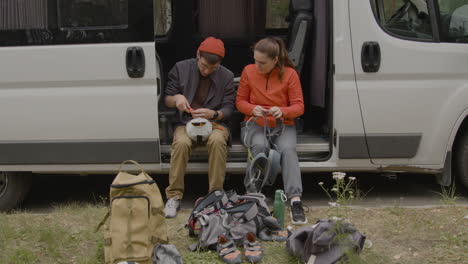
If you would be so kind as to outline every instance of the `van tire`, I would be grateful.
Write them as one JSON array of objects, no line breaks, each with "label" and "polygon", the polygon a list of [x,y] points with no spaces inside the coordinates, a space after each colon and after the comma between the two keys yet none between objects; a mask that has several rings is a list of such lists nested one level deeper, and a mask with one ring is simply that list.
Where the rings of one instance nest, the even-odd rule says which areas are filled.
[{"label": "van tire", "polygon": [[459,180],[466,189],[468,189],[468,130],[465,130],[461,136],[456,147],[455,152],[455,172]]},{"label": "van tire", "polygon": [[27,173],[1,172],[0,173],[0,211],[9,211],[15,208],[21,204],[25,199],[30,190],[31,184],[31,174]]}]

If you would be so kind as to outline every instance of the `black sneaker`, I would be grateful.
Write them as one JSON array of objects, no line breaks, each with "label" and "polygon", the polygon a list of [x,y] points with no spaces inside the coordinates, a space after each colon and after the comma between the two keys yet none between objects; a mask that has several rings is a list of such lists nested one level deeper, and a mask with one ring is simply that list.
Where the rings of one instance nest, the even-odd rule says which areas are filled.
[{"label": "black sneaker", "polygon": [[305,215],[303,206],[302,205],[302,201],[294,201],[291,206],[290,215],[292,224],[299,225],[303,225],[308,223],[308,221]]}]

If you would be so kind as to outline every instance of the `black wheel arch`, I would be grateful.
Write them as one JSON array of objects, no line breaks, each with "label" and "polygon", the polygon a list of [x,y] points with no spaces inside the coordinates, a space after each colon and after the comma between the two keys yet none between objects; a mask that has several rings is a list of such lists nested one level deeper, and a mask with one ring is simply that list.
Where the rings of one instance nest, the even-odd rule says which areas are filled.
[{"label": "black wheel arch", "polygon": [[458,130],[455,139],[453,143],[452,150],[453,154],[452,157],[452,165],[455,178],[460,183],[468,190],[468,115],[463,121]]},{"label": "black wheel arch", "polygon": [[9,211],[17,207],[24,201],[28,194],[31,187],[32,177],[31,173],[21,172],[0,172],[0,211]]}]

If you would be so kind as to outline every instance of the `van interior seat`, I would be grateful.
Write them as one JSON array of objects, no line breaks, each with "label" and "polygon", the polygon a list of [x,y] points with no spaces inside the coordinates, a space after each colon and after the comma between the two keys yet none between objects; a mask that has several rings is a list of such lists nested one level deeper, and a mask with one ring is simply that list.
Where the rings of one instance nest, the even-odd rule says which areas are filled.
[{"label": "van interior seat", "polygon": [[468,34],[468,28],[465,26],[468,22],[468,4],[459,7],[454,10],[450,18],[450,24],[449,22],[447,33],[448,31],[448,36],[451,37],[460,38],[458,37],[465,38]]},{"label": "van interior seat", "polygon": [[289,19],[290,23],[289,31],[288,44],[288,50],[290,58],[299,74],[301,74],[302,69],[304,64],[305,48],[308,42],[313,20],[313,2],[309,0],[291,0],[290,9],[290,15]]},{"label": "van interior seat", "polygon": [[[300,76],[304,63],[304,58],[307,44],[310,38],[310,33],[312,25],[313,19],[313,2],[309,0],[291,0],[290,7],[290,12],[288,20],[290,22],[288,32],[288,42],[287,44],[289,56]],[[240,81],[240,76],[233,79],[237,86]]]}]

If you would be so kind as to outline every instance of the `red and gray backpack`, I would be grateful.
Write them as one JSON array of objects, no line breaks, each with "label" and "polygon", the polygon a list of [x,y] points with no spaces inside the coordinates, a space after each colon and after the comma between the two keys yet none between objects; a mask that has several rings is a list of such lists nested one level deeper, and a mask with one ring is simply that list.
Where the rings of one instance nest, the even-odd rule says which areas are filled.
[{"label": "red and gray backpack", "polygon": [[264,229],[268,227],[265,221],[268,217],[270,222],[278,223],[271,215],[262,193],[251,193],[240,196],[234,193],[227,194],[222,191],[215,191],[200,199],[195,203],[195,207],[187,222],[186,226],[189,230],[189,235],[198,238],[198,242],[189,247],[193,251],[200,249],[215,249],[217,241],[219,235],[223,234],[232,238],[236,243],[240,243],[245,235],[249,232],[251,232],[257,235]]},{"label": "red and gray backpack", "polygon": [[200,229],[199,224],[199,220],[203,217],[213,214],[218,213],[220,209],[224,208],[229,207],[229,200],[227,194],[222,190],[215,190],[204,197],[200,198],[195,202],[195,206],[187,221],[186,226],[189,231],[189,236],[196,237],[197,233]]}]

